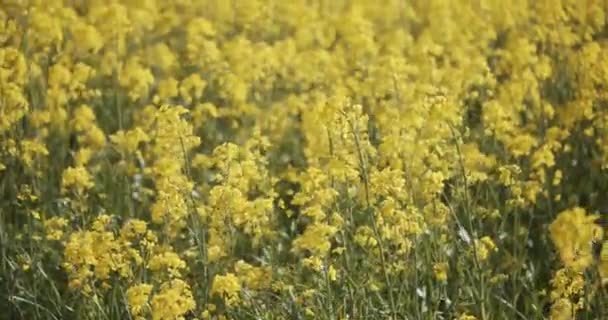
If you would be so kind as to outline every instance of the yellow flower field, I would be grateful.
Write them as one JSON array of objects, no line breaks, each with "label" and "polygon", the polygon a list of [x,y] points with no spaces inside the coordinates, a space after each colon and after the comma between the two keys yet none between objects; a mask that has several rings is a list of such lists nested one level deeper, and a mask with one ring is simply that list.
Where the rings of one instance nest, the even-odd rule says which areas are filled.
[{"label": "yellow flower field", "polygon": [[608,1],[602,0],[95,0],[0,0],[0,319],[332,319],[443,319],[447,320],[540,319],[608,319],[608,133]]}]

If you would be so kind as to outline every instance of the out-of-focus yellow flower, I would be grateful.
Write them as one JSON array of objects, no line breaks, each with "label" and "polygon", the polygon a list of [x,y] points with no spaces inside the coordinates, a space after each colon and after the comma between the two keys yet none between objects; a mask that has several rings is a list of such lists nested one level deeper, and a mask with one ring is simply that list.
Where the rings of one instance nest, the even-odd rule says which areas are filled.
[{"label": "out-of-focus yellow flower", "polygon": [[573,316],[573,311],[574,307],[572,302],[568,299],[564,298],[561,298],[555,301],[554,301],[551,307],[550,316],[550,320],[570,320],[574,319]]},{"label": "out-of-focus yellow flower", "polygon": [[607,284],[608,282],[608,241],[604,241],[600,252],[599,259],[599,267],[598,265],[600,275],[602,279],[602,284]]},{"label": "out-of-focus yellow flower", "polygon": [[153,286],[149,284],[138,284],[128,288],[126,292],[128,305],[132,316],[141,316],[145,314],[145,310],[148,306],[148,303]]},{"label": "out-of-focus yellow flower", "polygon": [[303,235],[296,239],[293,243],[294,250],[303,251],[307,250],[311,252],[316,255],[323,255],[327,253],[331,246],[329,239],[330,235],[331,236],[337,231],[335,227],[323,224],[315,224],[307,227]]},{"label": "out-of-focus yellow flower", "polygon": [[45,156],[49,154],[47,149],[45,145],[39,141],[33,140],[25,140],[21,142],[21,148],[22,152],[20,156],[22,161],[25,166],[30,168],[34,165],[34,161],[36,157]]},{"label": "out-of-focus yellow flower", "polygon": [[441,263],[436,263],[433,267],[434,274],[436,279],[441,282],[447,281],[448,278],[449,264],[445,262],[439,262]]},{"label": "out-of-focus yellow flower", "polygon": [[185,263],[175,252],[167,250],[161,253],[155,254],[150,260],[148,266],[149,270],[160,272],[165,271],[172,277],[180,277],[180,271],[186,267]]},{"label": "out-of-focus yellow flower", "polygon": [[90,53],[95,54],[103,47],[104,43],[103,38],[99,32],[94,26],[84,23],[79,22],[74,25],[71,32],[74,42],[75,48],[79,53],[83,53],[87,54]]},{"label": "out-of-focus yellow flower", "polygon": [[247,263],[242,260],[238,260],[235,265],[235,272],[238,277],[243,285],[249,289],[258,290],[266,288],[271,284],[271,272],[268,268],[264,267],[256,267],[251,265]]},{"label": "out-of-focus yellow flower", "polygon": [[120,72],[118,78],[120,85],[127,89],[129,93],[129,97],[133,100],[137,100],[147,95],[151,86],[154,81],[154,77],[151,71],[140,63],[137,59],[130,59],[124,66]]},{"label": "out-of-focus yellow flower", "polygon": [[231,273],[224,275],[216,275],[213,281],[213,284],[210,292],[223,298],[226,305],[231,306],[236,305],[240,300],[240,295],[241,285],[239,280],[237,276]]},{"label": "out-of-focus yellow flower", "polygon": [[81,193],[93,187],[94,183],[92,177],[88,171],[82,166],[77,167],[70,167],[66,169],[63,173],[62,178],[62,191],[65,192],[71,189],[75,190],[77,193]]},{"label": "out-of-focus yellow flower", "polygon": [[586,211],[582,208],[577,207],[561,212],[558,216],[549,226],[550,236],[558,250],[562,262],[568,267],[581,272],[593,262],[592,243],[601,239],[603,231],[595,222],[599,216],[597,215],[587,215]]},{"label": "out-of-focus yellow flower", "polygon": [[139,144],[143,142],[148,142],[150,139],[146,132],[139,127],[136,127],[132,129],[127,131],[120,130],[110,137],[111,142],[114,143],[119,150],[126,153],[134,153],[136,152]]},{"label": "out-of-focus yellow flower", "polygon": [[187,105],[188,105],[201,98],[204,90],[207,84],[198,74],[192,74],[181,81],[179,88],[180,95],[184,100]]},{"label": "out-of-focus yellow flower", "polygon": [[477,317],[474,316],[467,313],[464,313],[462,314],[456,319],[461,320],[477,320]]},{"label": "out-of-focus yellow flower", "polygon": [[480,261],[485,261],[489,256],[489,254],[498,250],[495,244],[491,238],[487,236],[485,236],[480,239],[476,239],[475,242],[475,248],[476,258]]},{"label": "out-of-focus yellow flower", "polygon": [[65,229],[68,223],[66,219],[62,217],[53,217],[44,221],[44,225],[46,234],[46,238],[49,240],[59,240],[63,237]]}]

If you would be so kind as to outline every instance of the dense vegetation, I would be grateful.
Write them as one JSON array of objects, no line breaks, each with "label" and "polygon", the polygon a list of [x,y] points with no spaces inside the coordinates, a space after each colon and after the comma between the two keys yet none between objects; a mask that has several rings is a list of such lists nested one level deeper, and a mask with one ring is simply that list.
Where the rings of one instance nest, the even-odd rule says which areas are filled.
[{"label": "dense vegetation", "polygon": [[203,0],[0,0],[0,311],[0,319],[480,319],[608,319],[608,245],[602,247],[608,207],[608,3],[603,0]]}]

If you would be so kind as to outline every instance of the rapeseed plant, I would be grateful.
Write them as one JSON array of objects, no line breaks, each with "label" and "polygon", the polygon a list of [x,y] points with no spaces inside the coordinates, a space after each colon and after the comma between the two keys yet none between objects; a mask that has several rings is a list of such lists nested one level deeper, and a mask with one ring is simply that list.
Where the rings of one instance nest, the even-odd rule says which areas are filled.
[{"label": "rapeseed plant", "polygon": [[608,264],[604,217],[608,158],[608,54],[606,1],[594,0],[481,1],[412,0],[172,1],[154,0],[24,1],[0,0],[0,197],[0,315],[0,319],[216,319],[606,319]]}]

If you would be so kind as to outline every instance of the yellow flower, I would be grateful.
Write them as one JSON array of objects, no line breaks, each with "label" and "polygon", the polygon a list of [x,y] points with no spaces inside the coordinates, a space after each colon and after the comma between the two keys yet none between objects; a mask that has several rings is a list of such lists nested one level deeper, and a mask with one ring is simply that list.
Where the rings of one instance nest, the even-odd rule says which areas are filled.
[{"label": "yellow flower", "polygon": [[161,80],[158,85],[158,98],[161,102],[166,101],[167,101],[171,98],[178,96],[178,83],[175,79],[171,77],[171,78]]},{"label": "yellow flower", "polygon": [[464,313],[462,314],[456,319],[461,320],[477,320],[477,317],[474,316],[467,313]]},{"label": "yellow flower", "polygon": [[162,284],[158,293],[154,295],[151,301],[152,317],[153,320],[167,320],[182,319],[185,314],[196,309],[196,304],[193,298],[190,287],[187,283],[180,279],[176,279]]},{"label": "yellow flower", "polygon": [[180,95],[188,105],[197,100],[201,97],[206,86],[206,82],[197,74],[193,74],[182,80],[179,87],[179,91]]},{"label": "yellow flower", "polygon": [[186,267],[186,263],[174,252],[168,250],[161,253],[155,254],[150,260],[148,266],[150,270],[159,272],[164,271],[168,272],[169,276],[174,277],[180,277],[180,271]]},{"label": "yellow flower", "polygon": [[78,23],[74,25],[72,31],[72,35],[76,49],[84,53],[90,53],[94,54],[98,52],[103,46],[104,42],[103,38],[99,32],[94,26],[83,23]]},{"label": "yellow flower", "polygon": [[68,222],[65,218],[61,217],[53,217],[44,221],[44,225],[46,234],[46,238],[49,240],[60,240],[63,236],[64,232],[64,228],[67,226]]},{"label": "yellow flower", "polygon": [[551,319],[555,319],[559,320],[566,319],[575,319],[577,311],[584,308],[586,301],[582,296],[585,289],[585,280],[582,273],[569,268],[562,268],[557,271],[551,280],[552,288],[550,294],[550,298],[552,302],[551,311]]},{"label": "yellow flower", "polygon": [[303,234],[293,241],[293,247],[295,251],[309,251],[315,255],[323,255],[327,253],[331,247],[330,238],[337,230],[335,227],[320,223],[316,223],[307,227]]},{"label": "yellow flower", "polygon": [[561,260],[566,266],[578,271],[582,271],[586,268],[593,262],[592,243],[597,240],[601,239],[603,232],[600,226],[594,223],[598,217],[597,215],[587,215],[586,211],[582,208],[577,207],[561,212],[549,227],[550,235],[553,242],[558,250]]},{"label": "yellow flower", "polygon": [[440,262],[442,263],[438,263],[434,264],[433,269],[435,276],[435,277],[438,281],[443,282],[447,281],[448,277],[449,265],[445,262]]},{"label": "yellow flower", "polygon": [[152,285],[146,284],[138,284],[133,286],[129,287],[126,292],[128,305],[130,311],[133,316],[138,316],[143,315],[147,307],[150,295],[152,291]]},{"label": "yellow flower", "polygon": [[243,285],[249,289],[258,290],[266,288],[271,284],[271,276],[269,268],[261,267],[256,267],[251,265],[247,263],[240,259],[235,265],[235,272],[238,277]]},{"label": "yellow flower", "polygon": [[599,258],[599,267],[598,265],[600,275],[602,279],[602,283],[604,284],[608,283],[608,241],[604,241],[602,247]]},{"label": "yellow flower", "polygon": [[45,156],[49,154],[47,149],[45,145],[39,141],[33,140],[25,140],[21,142],[21,146],[22,152],[20,156],[23,163],[27,168],[32,168],[35,159],[39,156]]},{"label": "yellow flower", "polygon": [[151,71],[147,68],[141,65],[138,59],[130,59],[119,73],[118,78],[120,85],[127,89],[129,92],[129,97],[133,100],[138,100],[143,97],[147,96],[150,87],[154,81],[154,77]]},{"label": "yellow flower", "polygon": [[570,320],[574,319],[573,314],[574,307],[572,303],[569,299],[561,298],[555,301],[554,301],[551,307],[550,316],[550,320]]},{"label": "yellow flower", "polygon": [[213,281],[213,284],[210,292],[223,298],[226,305],[229,306],[233,306],[237,304],[240,300],[240,295],[241,285],[237,276],[231,273],[224,275],[216,275]]},{"label": "yellow flower", "polygon": [[175,54],[165,43],[159,43],[151,48],[150,51],[149,59],[154,65],[162,70],[167,72],[171,71],[171,68],[174,67],[177,62],[177,58]]},{"label": "yellow flower", "polygon": [[226,256],[227,254],[220,246],[216,245],[211,245],[208,250],[208,259],[210,262],[214,262],[219,260],[221,258]]},{"label": "yellow flower", "polygon": [[91,107],[83,104],[74,110],[73,119],[72,117],[71,123],[75,130],[79,131],[83,131],[87,130],[91,127],[91,123],[95,121],[95,115]]},{"label": "yellow flower", "polygon": [[133,239],[137,237],[142,236],[146,233],[147,229],[147,224],[145,221],[137,219],[131,219],[124,224],[121,230],[121,236],[127,239]]},{"label": "yellow flower", "polygon": [[64,170],[62,177],[62,193],[72,189],[79,193],[86,191],[94,186],[94,183],[90,174],[82,165],[78,167],[70,167]]},{"label": "yellow flower", "polygon": [[139,127],[136,127],[132,129],[127,131],[119,130],[115,134],[110,136],[111,143],[114,143],[119,150],[126,153],[135,153],[140,143],[144,142],[148,142],[150,139],[146,132]]},{"label": "yellow flower", "polygon": [[475,248],[476,258],[480,261],[484,261],[488,258],[490,253],[493,252],[497,251],[496,245],[495,244],[491,238],[487,236],[485,236],[480,239],[476,239],[475,242]]},{"label": "yellow flower", "polygon": [[336,281],[338,273],[336,269],[333,265],[330,265],[327,269],[327,275],[330,281]]}]

